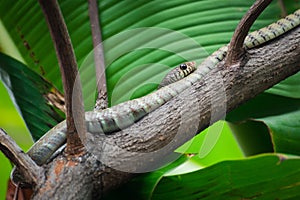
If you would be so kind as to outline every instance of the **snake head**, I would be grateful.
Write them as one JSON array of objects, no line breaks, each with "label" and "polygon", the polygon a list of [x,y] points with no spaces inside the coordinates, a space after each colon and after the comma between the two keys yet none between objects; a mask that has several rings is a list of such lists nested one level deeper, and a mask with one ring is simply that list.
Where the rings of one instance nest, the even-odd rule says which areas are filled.
[{"label": "snake head", "polygon": [[196,62],[187,62],[180,64],[178,68],[177,66],[179,73],[181,73],[181,76],[182,78],[185,77],[190,74],[194,71],[196,70]]},{"label": "snake head", "polygon": [[160,84],[158,88],[160,88],[162,87],[178,81],[182,79],[190,74],[194,71],[196,70],[196,62],[185,62],[176,67],[167,74],[164,78]]}]

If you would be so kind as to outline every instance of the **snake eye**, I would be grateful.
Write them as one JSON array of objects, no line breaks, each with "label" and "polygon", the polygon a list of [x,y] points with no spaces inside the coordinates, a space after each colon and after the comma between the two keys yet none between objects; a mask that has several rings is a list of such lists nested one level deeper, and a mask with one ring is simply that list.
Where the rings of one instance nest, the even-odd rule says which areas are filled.
[{"label": "snake eye", "polygon": [[185,64],[181,64],[180,67],[181,70],[186,70],[187,69],[187,65]]}]

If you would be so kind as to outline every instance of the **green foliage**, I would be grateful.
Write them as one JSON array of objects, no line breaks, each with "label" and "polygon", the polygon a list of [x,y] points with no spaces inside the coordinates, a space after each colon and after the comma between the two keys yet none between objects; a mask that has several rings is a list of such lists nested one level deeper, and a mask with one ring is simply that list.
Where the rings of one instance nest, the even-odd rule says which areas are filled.
[{"label": "green foliage", "polygon": [[[0,94],[1,98],[0,103],[0,110],[1,115],[0,120],[0,127],[7,131],[10,135],[17,143],[22,149],[27,150],[32,144],[32,140],[24,122],[12,103],[8,94],[5,89],[1,81],[0,83]],[[0,151],[0,175],[1,179],[0,180],[0,199],[5,199],[7,183],[12,167],[10,163],[6,157]]]},{"label": "green foliage", "polygon": [[271,155],[262,155],[240,161],[226,161],[193,173],[175,176],[166,176],[158,185],[152,196],[153,199],[298,199],[300,196],[299,192],[300,187],[299,184],[300,171],[298,167],[294,167],[300,165],[300,159],[287,159],[286,157]]},{"label": "green foliage", "polygon": [[[299,135],[299,117],[300,99],[287,97],[280,95],[276,95],[268,93],[264,93],[251,100],[246,104],[239,107],[227,116],[227,120],[231,120],[231,127],[236,133],[236,135],[248,156],[259,152],[257,151],[262,148],[266,150],[262,152],[273,152],[271,151],[299,155],[300,151],[298,143]],[[296,89],[291,88],[290,95],[296,95]],[[297,79],[298,74],[289,78],[290,80]],[[292,93],[293,89],[295,93]]]},{"label": "green foliage", "polygon": [[3,82],[10,94],[12,99],[18,107],[34,139],[38,139],[46,132],[64,118],[60,116],[58,112],[55,111],[54,106],[49,103],[46,97],[51,94],[55,94],[55,89],[53,86],[23,64],[14,60],[6,55],[0,53],[0,80]]},{"label": "green foliage", "polygon": [[[186,60],[193,60],[199,63],[208,55],[224,44],[228,43],[239,20],[254,1],[227,0],[191,1],[178,0],[166,1],[119,1],[104,0],[100,2],[100,18],[104,42],[108,92],[111,105],[144,95],[154,90],[169,69]],[[202,133],[177,151],[183,154],[194,154],[189,160],[185,155],[178,161],[157,171],[142,176],[128,184],[126,190],[120,190],[120,196],[131,191],[143,198],[177,198],[181,197],[193,199],[203,197],[207,199],[218,197],[237,198],[293,198],[299,194],[296,182],[299,178],[299,160],[286,158],[286,161],[280,161],[276,155],[263,155],[253,158],[222,162],[211,165],[225,159],[240,159],[241,155],[227,126],[223,128],[214,128],[210,131]],[[6,86],[12,91],[11,96],[15,100],[32,135],[37,138],[59,120],[44,97],[55,86],[62,91],[61,79],[52,41],[40,8],[36,1],[0,0],[0,19],[3,26],[0,30],[0,50],[19,60],[22,64],[1,54],[0,61],[2,78],[11,80],[12,86],[5,82]],[[299,124],[299,93],[299,75],[295,75],[231,113],[227,118],[246,155],[273,151],[299,155],[297,128]],[[78,0],[65,0],[59,2],[69,30],[81,72],[86,109],[90,109],[94,99],[95,85],[91,60],[93,55],[91,34],[86,1]],[[253,25],[252,30],[258,29],[275,21],[280,15],[279,3],[273,2]],[[288,13],[299,7],[299,3],[287,2]],[[165,173],[173,168],[173,172]],[[220,139],[212,142],[215,137]],[[183,174],[194,170],[198,171]]]}]

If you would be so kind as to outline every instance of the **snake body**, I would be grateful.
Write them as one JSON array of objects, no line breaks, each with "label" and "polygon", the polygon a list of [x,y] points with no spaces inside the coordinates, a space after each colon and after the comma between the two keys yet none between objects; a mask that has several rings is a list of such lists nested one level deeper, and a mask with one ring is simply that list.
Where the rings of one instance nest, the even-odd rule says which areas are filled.
[{"label": "snake body", "polygon": [[[104,133],[109,134],[127,127],[131,125],[149,113],[161,106],[172,98],[186,89],[198,81],[216,66],[216,64],[223,60],[227,52],[227,45],[218,50],[201,63],[201,66],[197,70],[195,62],[188,62],[181,65],[174,70],[180,73],[171,73],[169,78],[162,82],[160,89],[146,96],[119,104],[110,108],[103,110],[95,110],[87,112],[85,116],[87,131],[94,134]],[[28,155],[39,165],[46,163],[50,156],[61,146],[65,143],[66,137],[66,121],[63,121],[49,131],[38,141],[34,144],[28,152]],[[247,36],[244,43],[244,48],[249,49],[258,46],[281,35],[286,32],[292,29],[300,24],[300,9],[295,12],[266,27],[251,33]]]}]

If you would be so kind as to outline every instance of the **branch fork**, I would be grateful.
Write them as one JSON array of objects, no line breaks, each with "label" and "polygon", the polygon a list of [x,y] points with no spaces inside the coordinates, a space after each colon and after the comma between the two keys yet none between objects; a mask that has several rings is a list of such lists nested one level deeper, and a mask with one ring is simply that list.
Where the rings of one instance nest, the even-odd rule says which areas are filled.
[{"label": "branch fork", "polygon": [[19,170],[19,172],[23,175],[26,180],[26,182],[32,185],[37,185],[43,182],[44,178],[45,180],[44,173],[44,169],[36,164],[27,154],[23,152],[23,151],[14,141],[4,130],[0,128],[0,149],[5,155]]},{"label": "branch fork", "polygon": [[245,55],[246,51],[243,46],[244,42],[245,39],[252,25],[263,11],[272,1],[273,0],[257,0],[250,8],[240,21],[234,33],[229,45],[227,55],[225,59],[225,66],[229,67],[238,63],[242,62],[243,56]]}]

